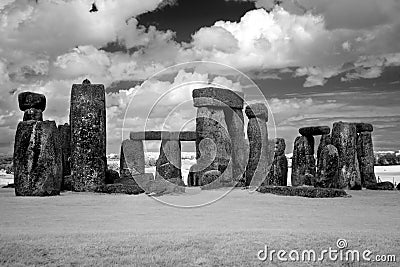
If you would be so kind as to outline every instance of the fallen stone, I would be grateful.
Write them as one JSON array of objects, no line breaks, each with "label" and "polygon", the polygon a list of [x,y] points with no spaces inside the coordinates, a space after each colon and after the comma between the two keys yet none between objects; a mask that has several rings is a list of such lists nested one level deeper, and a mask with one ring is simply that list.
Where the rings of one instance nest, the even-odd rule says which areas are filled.
[{"label": "fallen stone", "polygon": [[330,127],[328,126],[313,126],[311,127],[304,127],[299,129],[299,133],[304,136],[311,136],[322,135],[326,135],[330,133]]},{"label": "fallen stone", "polygon": [[32,108],[37,109],[44,111],[46,107],[46,99],[45,95],[37,93],[31,92],[23,92],[18,95],[18,97],[19,107],[21,111],[25,111]]},{"label": "fallen stone", "polygon": [[370,184],[366,186],[366,189],[373,190],[394,190],[394,186],[393,183],[386,181],[387,182],[382,182],[374,184]]},{"label": "fallen stone", "polygon": [[339,156],[339,182],[338,184],[339,188],[344,188],[348,189],[357,190],[361,189],[361,179],[359,167],[358,163],[356,142],[357,138],[356,128],[354,123],[339,122],[335,122],[333,125],[331,140],[333,145],[337,148]]},{"label": "fallen stone", "polygon": [[71,172],[73,179],[73,187],[74,191],[95,191],[98,186],[104,185],[105,181],[105,172],[107,167],[106,150],[106,119],[105,96],[105,89],[103,84],[91,84],[86,82],[82,84],[73,84],[71,92],[70,121],[71,129]]},{"label": "fallen stone", "polygon": [[24,121],[19,123],[17,129],[15,137],[13,162],[14,166],[14,172],[15,194],[18,196],[45,196],[58,195],[61,189],[62,175],[62,154],[58,130],[54,121]]},{"label": "fallen stone", "polygon": [[221,175],[221,174],[222,173],[217,170],[211,170],[204,173],[201,178],[201,185],[203,186],[211,183],[218,179]]},{"label": "fallen stone", "polygon": [[326,145],[322,150],[319,160],[318,165],[315,186],[325,188],[338,188],[339,176],[339,158],[338,151],[336,147],[332,145]]},{"label": "fallen stone", "polygon": [[27,121],[31,120],[38,121],[43,121],[43,114],[42,110],[33,108],[29,108],[31,109],[26,109],[24,112],[23,121]]},{"label": "fallen stone", "polygon": [[136,185],[116,183],[115,183],[113,184],[107,184],[99,186],[96,188],[95,192],[101,193],[114,194],[122,194],[135,195],[143,193],[143,190],[139,187]]},{"label": "fallen stone", "polygon": [[219,107],[226,108],[231,107],[229,108],[243,109],[244,95],[242,92],[239,92],[221,88],[210,87],[208,88],[204,88],[196,89],[192,91],[192,95],[194,104],[194,107]]},{"label": "fallen stone", "polygon": [[289,196],[297,196],[311,198],[324,198],[345,197],[349,196],[344,190],[340,189],[325,188],[303,187],[299,187],[279,186],[262,186],[256,190],[261,193],[270,193],[278,195]]},{"label": "fallen stone", "polygon": [[10,184],[2,186],[2,188],[15,188],[15,184],[14,183],[10,183]]},{"label": "fallen stone", "polygon": [[358,133],[365,132],[373,132],[373,128],[372,124],[366,123],[355,123],[356,128],[356,132]]},{"label": "fallen stone", "polygon": [[266,120],[264,121],[268,121],[268,110],[267,106],[263,103],[255,103],[247,106],[246,107],[245,111],[246,115],[249,119],[252,118],[262,118]]}]

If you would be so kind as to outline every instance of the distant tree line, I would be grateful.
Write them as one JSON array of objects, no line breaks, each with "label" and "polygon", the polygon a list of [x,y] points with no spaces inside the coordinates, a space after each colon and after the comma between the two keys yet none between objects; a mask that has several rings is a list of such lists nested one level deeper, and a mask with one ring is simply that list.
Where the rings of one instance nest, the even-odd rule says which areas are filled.
[{"label": "distant tree line", "polygon": [[381,154],[375,155],[375,165],[380,166],[396,165],[400,165],[400,155],[397,155],[393,153],[390,153],[386,154]]}]

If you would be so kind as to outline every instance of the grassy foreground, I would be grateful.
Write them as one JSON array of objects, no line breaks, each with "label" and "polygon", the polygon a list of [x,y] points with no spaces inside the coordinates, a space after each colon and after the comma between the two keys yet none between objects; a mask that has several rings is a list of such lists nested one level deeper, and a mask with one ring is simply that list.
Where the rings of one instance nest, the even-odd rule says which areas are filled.
[{"label": "grassy foreground", "polygon": [[[214,204],[199,208],[186,209],[167,206],[145,195],[134,196],[79,193],[65,193],[58,197],[37,198],[25,197],[13,197],[13,189],[0,189],[0,266],[40,265],[59,266],[103,265],[152,266],[398,266],[400,259],[400,192],[350,191],[352,198],[317,199],[277,196],[268,194],[250,193],[245,190],[235,190]],[[362,250],[369,249],[375,254],[397,254],[397,263],[352,263],[324,261],[320,262],[262,262],[257,259],[257,252],[267,245],[270,249],[299,250],[313,249],[319,251],[329,247],[336,248],[336,242],[338,238],[346,239],[349,248]],[[162,196],[161,200],[178,204],[192,204],[203,199],[215,199],[223,193],[218,189],[198,194],[188,194],[172,196]]]}]

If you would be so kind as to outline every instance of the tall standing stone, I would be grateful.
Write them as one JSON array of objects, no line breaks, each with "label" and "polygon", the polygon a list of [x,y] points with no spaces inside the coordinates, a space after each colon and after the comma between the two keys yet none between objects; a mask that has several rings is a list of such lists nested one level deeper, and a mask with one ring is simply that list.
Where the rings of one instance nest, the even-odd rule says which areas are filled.
[{"label": "tall standing stone", "polygon": [[[65,123],[64,125],[59,125],[58,128],[60,139],[62,154],[63,175],[63,181],[64,183],[64,177],[70,175],[71,173],[71,168],[70,164],[71,156],[71,128],[69,124]],[[64,189],[64,184],[63,182],[62,185],[62,189]]]},{"label": "tall standing stone", "polygon": [[298,136],[295,140],[294,145],[292,161],[292,169],[291,180],[292,186],[313,185],[316,171],[315,169],[314,146],[314,136]]},{"label": "tall standing stone", "polygon": [[134,185],[138,185],[137,177],[145,174],[145,160],[144,149],[142,140],[130,140],[128,139],[123,141],[121,145],[120,156],[120,179],[116,182]]},{"label": "tall standing stone", "polygon": [[15,195],[19,196],[42,196],[57,195],[60,193],[62,178],[62,153],[58,130],[55,121],[35,121],[31,120],[18,123],[15,139],[13,160],[14,170]]},{"label": "tall standing stone", "polygon": [[377,182],[376,177],[374,171],[374,160],[375,162],[374,154],[372,138],[370,132],[365,131],[358,134],[357,139],[357,153],[359,164],[361,179],[362,186],[365,187],[376,184]]},{"label": "tall standing stone", "polygon": [[160,150],[160,154],[157,160],[156,165],[156,179],[164,179],[181,186],[184,186],[184,183],[182,179],[181,170],[181,144],[179,140],[162,140]]},{"label": "tall standing stone", "polygon": [[339,156],[337,148],[334,146],[329,144],[324,146],[319,156],[316,180],[315,186],[325,188],[338,188],[339,176]]},{"label": "tall standing stone", "polygon": [[269,151],[268,146],[268,132],[267,128],[268,114],[268,110],[266,106],[262,103],[256,103],[247,106],[245,110],[246,115],[249,119],[248,125],[247,132],[249,143],[249,156],[245,174],[247,186],[260,186],[267,177],[268,170],[269,168],[268,163],[269,159],[268,154]]},{"label": "tall standing stone", "polygon": [[107,165],[106,154],[106,120],[105,97],[105,89],[103,84],[90,84],[90,81],[86,80],[81,84],[75,84],[72,86],[71,97],[70,119],[71,131],[71,170],[73,191],[95,191],[98,186],[104,185],[105,181],[105,173]]},{"label": "tall standing stone", "polygon": [[[196,145],[196,157],[197,161],[196,168],[199,171],[194,175],[202,176],[205,171],[212,170],[218,170],[222,174],[220,180],[227,185],[231,185],[236,184],[242,177],[244,163],[246,156],[242,154],[245,143],[243,128],[243,115],[241,114],[243,106],[243,94],[229,90],[220,88],[202,88],[193,90],[193,98],[194,106],[198,108],[196,122],[196,130],[197,134]],[[197,178],[194,180],[202,180]]]},{"label": "tall standing stone", "polygon": [[354,123],[340,122],[335,122],[333,125],[331,140],[333,145],[337,148],[339,156],[339,188],[356,189],[361,189],[361,180],[360,173],[358,165],[356,142],[357,140],[356,127]]},{"label": "tall standing stone", "polygon": [[274,142],[274,155],[272,164],[269,172],[268,173],[267,185],[283,186],[287,186],[288,161],[285,155],[285,150],[286,146],[285,141],[283,138],[276,138]]}]

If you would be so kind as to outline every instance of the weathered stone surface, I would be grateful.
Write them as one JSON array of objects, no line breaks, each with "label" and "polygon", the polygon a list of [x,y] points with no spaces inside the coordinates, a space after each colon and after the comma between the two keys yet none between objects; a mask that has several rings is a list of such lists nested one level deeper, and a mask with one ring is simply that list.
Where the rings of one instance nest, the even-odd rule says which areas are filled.
[{"label": "weathered stone surface", "polygon": [[143,145],[143,141],[139,140],[127,140],[129,139],[123,141],[121,145],[120,156],[120,179],[123,181],[130,181],[134,184],[136,184],[135,176],[145,174],[145,158]]},{"label": "weathered stone surface", "polygon": [[218,179],[221,175],[221,173],[217,170],[211,170],[204,173],[201,178],[201,185],[206,185],[211,183]]},{"label": "weathered stone surface", "polygon": [[133,140],[170,140],[191,141],[195,141],[196,139],[196,132],[194,131],[183,131],[179,132],[175,131],[170,132],[166,131],[140,131],[138,132],[130,132],[130,139]]},{"label": "weathered stone surface", "polygon": [[284,152],[286,147],[285,140],[282,138],[276,138],[274,144],[274,154],[273,161],[267,176],[266,183],[263,183],[267,185],[286,186],[287,184],[288,162]]},{"label": "weathered stone surface", "polygon": [[313,126],[311,127],[304,127],[299,129],[299,133],[304,136],[311,136],[322,135],[326,135],[330,133],[330,127],[328,126]]},{"label": "weathered stone surface", "polygon": [[246,112],[246,115],[250,115],[248,125],[247,132],[249,143],[249,157],[246,169],[245,178],[246,176],[246,186],[259,186],[267,178],[267,174],[270,167],[268,154],[269,150],[268,135],[267,125],[264,117],[253,117],[251,113]]},{"label": "weathered stone surface", "polygon": [[64,177],[70,175],[71,175],[70,156],[71,158],[71,129],[69,125],[70,124],[65,123],[64,125],[59,125],[58,128],[60,139],[62,154],[63,179],[62,180],[62,190],[66,190],[66,188],[64,188]]},{"label": "weathered stone surface", "polygon": [[244,128],[244,120],[243,113],[242,109],[225,109],[225,116],[229,134],[231,139],[232,149],[232,168],[233,180],[238,182],[238,185],[244,186],[245,182],[244,179],[244,175],[246,167],[248,160],[248,154],[249,150],[248,145],[245,139]]},{"label": "weathered stone surface", "polygon": [[331,136],[329,134],[325,134],[321,136],[319,145],[317,151],[317,166],[321,165],[320,164],[320,157],[321,153],[325,146],[330,145],[331,143]]},{"label": "weathered stone surface", "polygon": [[72,191],[73,189],[72,184],[73,180],[71,176],[72,175],[68,175],[63,177],[61,190],[64,191]]},{"label": "weathered stone surface", "polygon": [[111,169],[107,169],[106,171],[105,178],[105,184],[112,184],[120,178],[119,173],[116,171]]},{"label": "weathered stone surface", "polygon": [[239,92],[221,88],[210,87],[208,88],[202,88],[193,90],[192,95],[195,108],[196,107],[219,107],[226,108],[231,107],[229,108],[243,109],[244,95],[242,92]]},{"label": "weathered stone surface", "polygon": [[331,140],[333,145],[337,148],[339,156],[339,182],[338,184],[339,188],[345,188],[350,189],[357,190],[361,189],[361,179],[358,164],[356,142],[357,137],[355,124],[351,123],[341,122],[335,122],[333,125]]},{"label": "weathered stone surface", "polygon": [[268,109],[264,103],[256,103],[246,106],[245,111],[246,115],[249,119],[252,118],[262,118],[266,120],[264,121],[268,121]]},{"label": "weathered stone surface", "polygon": [[46,99],[45,95],[37,93],[31,92],[23,92],[18,95],[18,97],[19,107],[21,111],[25,111],[25,110],[33,108],[38,109],[42,111],[44,111],[46,107]]},{"label": "weathered stone surface", "polygon": [[94,191],[100,193],[117,194],[121,194],[136,195],[144,192],[141,188],[136,185],[129,184],[115,183],[113,184],[107,184],[98,186]]},{"label": "weathered stone surface", "polygon": [[173,179],[177,181],[179,185],[183,186],[184,184],[181,174],[181,145],[180,141],[176,140],[163,140],[161,144],[159,157],[156,163],[156,179],[164,179],[169,180]]},{"label": "weathered stone surface", "polygon": [[365,132],[373,132],[373,128],[372,124],[366,123],[355,123],[356,128],[356,132],[358,133]]},{"label": "weathered stone surface", "polygon": [[31,120],[38,121],[43,121],[43,114],[42,110],[33,108],[29,108],[31,109],[26,109],[24,112],[23,121],[27,121]]},{"label": "weathered stone surface", "polygon": [[[232,170],[227,168],[229,163],[231,160],[231,154],[232,147],[230,138],[226,123],[223,109],[208,107],[200,107],[197,112],[196,125],[197,138],[196,141],[196,152],[197,166],[201,167],[202,170],[198,170],[199,178],[205,171],[212,170],[218,170],[222,173],[227,172]],[[232,173],[230,173],[231,178],[232,180]]]},{"label": "weathered stone surface", "polygon": [[257,191],[261,193],[270,193],[278,195],[291,196],[296,196],[312,198],[324,198],[345,197],[349,196],[344,190],[340,189],[325,188],[303,187],[299,187],[277,186],[272,186],[266,185],[258,188]]},{"label": "weathered stone surface", "polygon": [[394,190],[394,186],[393,183],[386,181],[387,182],[383,182],[372,184],[367,185],[366,188],[370,190]]},{"label": "weathered stone surface", "polygon": [[41,196],[58,195],[61,189],[62,173],[62,154],[58,130],[54,121],[25,121],[18,124],[15,140],[13,161],[14,167],[14,174],[15,192],[17,196]]},{"label": "weathered stone surface", "polygon": [[105,92],[104,85],[100,84],[75,84],[72,86],[71,97],[70,119],[71,131],[71,172],[73,179],[73,187],[74,191],[94,191],[99,186],[105,184],[105,173],[107,165],[106,158],[106,120],[105,97]]},{"label": "weathered stone surface", "polygon": [[314,147],[314,140],[313,136],[298,136],[295,140],[292,161],[292,171],[291,180],[292,186],[313,185],[313,177],[315,177],[315,172],[316,172],[315,168]]},{"label": "weathered stone surface", "polygon": [[400,182],[398,185],[397,183],[396,189],[399,190],[400,190]]},{"label": "weathered stone surface", "polygon": [[321,150],[320,157],[318,163],[317,173],[315,186],[325,188],[338,188],[339,176],[339,158],[338,151],[336,147],[332,145],[327,145]]},{"label": "weathered stone surface", "polygon": [[373,145],[371,134],[371,132],[360,132],[357,137],[357,154],[360,171],[361,179],[361,183],[363,187],[373,184],[377,183],[376,177],[374,171],[374,163],[375,161]]}]

